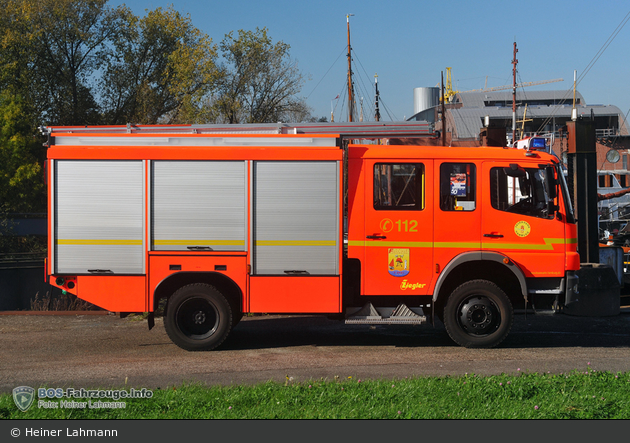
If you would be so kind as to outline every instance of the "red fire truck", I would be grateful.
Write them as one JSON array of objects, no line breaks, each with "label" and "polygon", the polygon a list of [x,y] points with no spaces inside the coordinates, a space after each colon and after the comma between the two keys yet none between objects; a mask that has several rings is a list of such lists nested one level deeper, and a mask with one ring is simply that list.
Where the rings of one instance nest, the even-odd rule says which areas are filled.
[{"label": "red fire truck", "polygon": [[[543,151],[487,147],[458,148],[422,146],[422,137],[429,136],[428,128],[405,122],[400,124],[356,125],[350,129],[330,125],[292,126],[288,125],[73,127],[42,127],[48,138],[49,240],[47,271],[51,284],[116,314],[149,313],[149,327],[153,327],[153,313],[163,305],[165,329],[174,343],[186,350],[212,350],[221,344],[245,313],[322,314],[341,319],[350,324],[422,324],[441,320],[452,340],[465,347],[493,347],[509,335],[515,310],[557,311],[576,286],[579,257],[576,251],[576,224],[558,158]],[[419,133],[418,145],[389,144],[396,138],[410,139]]]}]

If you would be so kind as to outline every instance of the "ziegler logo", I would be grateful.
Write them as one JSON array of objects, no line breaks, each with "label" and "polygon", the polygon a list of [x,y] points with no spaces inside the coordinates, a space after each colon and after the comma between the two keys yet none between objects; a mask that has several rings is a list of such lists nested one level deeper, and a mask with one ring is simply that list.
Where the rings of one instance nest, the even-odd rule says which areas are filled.
[{"label": "ziegler logo", "polygon": [[408,283],[406,279],[401,283],[400,287],[403,291],[408,289],[413,290],[421,288],[423,288],[427,285],[423,283]]}]

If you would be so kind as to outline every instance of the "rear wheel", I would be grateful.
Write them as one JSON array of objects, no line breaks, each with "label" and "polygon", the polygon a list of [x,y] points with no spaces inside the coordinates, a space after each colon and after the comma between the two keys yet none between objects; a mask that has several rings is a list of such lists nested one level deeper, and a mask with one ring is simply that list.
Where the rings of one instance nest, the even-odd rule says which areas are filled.
[{"label": "rear wheel", "polygon": [[513,324],[513,307],[505,292],[492,282],[485,280],[474,280],[465,283],[456,288],[447,300],[444,310],[444,322],[446,330],[452,340],[462,346],[470,348],[490,348],[496,346],[506,338]]},{"label": "rear wheel", "polygon": [[227,337],[233,325],[232,311],[229,303],[223,295],[213,286],[206,284],[191,284],[181,288],[174,293],[168,301],[165,319],[165,329],[170,339],[181,348],[191,351],[207,351],[217,348]]}]

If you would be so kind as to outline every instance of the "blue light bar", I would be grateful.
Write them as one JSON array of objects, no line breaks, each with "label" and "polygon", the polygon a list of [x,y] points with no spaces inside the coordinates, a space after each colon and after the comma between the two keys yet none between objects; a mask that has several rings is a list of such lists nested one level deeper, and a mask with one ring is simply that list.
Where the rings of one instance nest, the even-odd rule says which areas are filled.
[{"label": "blue light bar", "polygon": [[546,148],[546,140],[543,138],[537,137],[539,138],[532,138],[531,141],[530,145],[530,149],[540,149],[545,150]]}]

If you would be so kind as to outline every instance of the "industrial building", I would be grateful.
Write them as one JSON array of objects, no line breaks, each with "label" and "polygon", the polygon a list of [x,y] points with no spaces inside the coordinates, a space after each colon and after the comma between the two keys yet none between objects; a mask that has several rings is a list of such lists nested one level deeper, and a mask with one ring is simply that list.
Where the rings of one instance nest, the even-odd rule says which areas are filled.
[{"label": "industrial building", "polygon": [[[437,131],[444,136],[436,140],[436,144],[445,144],[449,146],[478,146],[484,144],[483,136],[486,128],[505,129],[505,140],[500,140],[501,144],[512,145],[513,133],[512,91],[466,92],[457,92],[452,96],[450,101],[442,106],[440,102],[440,91],[438,87],[414,88],[414,114],[409,120],[433,122]],[[516,140],[535,135],[546,137],[559,156],[566,148],[566,141],[562,141],[561,130],[571,118],[573,105],[573,92],[564,90],[532,91],[521,89],[516,92]],[[627,151],[630,147],[630,135],[624,113],[615,105],[588,105],[580,93],[575,91],[575,105],[578,118],[586,118],[595,120],[598,149],[603,165],[600,169],[617,171],[619,183],[630,185],[630,180],[620,177],[628,174]],[[606,153],[611,149],[618,150],[620,155],[617,163],[607,162]]]},{"label": "industrial building", "polygon": [[[562,159],[569,148],[564,127],[572,117],[574,95],[572,90],[533,91],[522,89],[516,91],[516,124],[513,123],[513,91],[454,92],[443,106],[440,100],[440,89],[436,87],[414,88],[414,114],[409,120],[432,122],[440,135],[429,142],[433,144],[451,146],[511,145],[513,141],[533,136],[544,136],[548,145]],[[610,194],[630,187],[630,133],[624,113],[615,105],[589,105],[580,92],[575,91],[575,106],[577,117],[595,121],[597,158],[598,188],[601,194]],[[621,221],[630,217],[630,193],[620,197],[600,201],[599,206],[600,221],[607,220],[615,223],[615,231],[626,223]],[[517,129],[513,137],[513,127]]]},{"label": "industrial building", "polygon": [[[414,115],[408,120],[424,120],[435,123],[436,130],[442,131],[444,126],[449,142],[473,144],[480,141],[480,130],[486,126],[506,128],[507,144],[512,142],[512,104],[513,96],[511,91],[481,92],[457,92],[444,107],[445,119],[441,118],[441,110],[439,88],[432,88],[415,88],[414,93]],[[559,131],[571,117],[573,104],[572,92],[555,90],[545,91],[527,91],[523,89],[516,92],[517,114],[516,126],[518,139],[533,135],[550,135]],[[630,135],[625,121],[624,115],[618,107],[613,105],[588,105],[580,93],[575,93],[575,104],[579,118],[591,118],[595,119],[598,138]],[[443,119],[447,124],[442,124]]]}]

